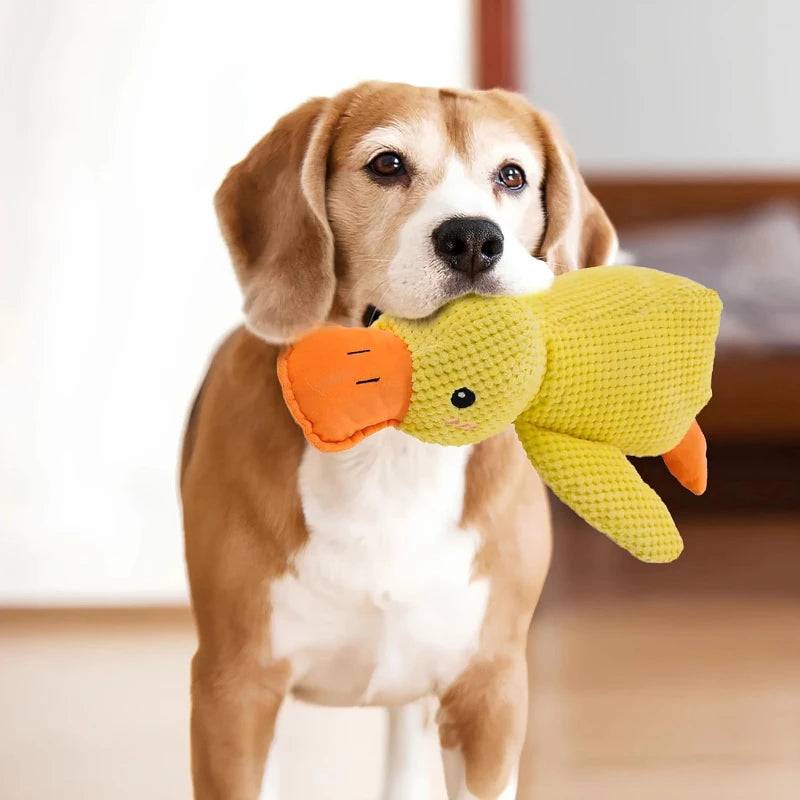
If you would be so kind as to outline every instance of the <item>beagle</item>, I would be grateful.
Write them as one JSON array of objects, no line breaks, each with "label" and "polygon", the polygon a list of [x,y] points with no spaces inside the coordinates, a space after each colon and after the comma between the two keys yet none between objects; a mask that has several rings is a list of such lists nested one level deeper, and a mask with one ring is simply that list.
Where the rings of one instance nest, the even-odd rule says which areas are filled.
[{"label": "beagle", "polygon": [[388,706],[390,741],[384,800],[423,800],[431,795],[427,763],[420,750],[424,699],[434,697],[449,800],[513,798],[527,711],[526,635],[550,562],[550,533],[546,494],[511,430],[473,447],[449,448],[422,443],[390,428],[347,452],[323,453],[308,447],[283,402],[275,371],[280,346],[327,320],[351,326],[368,325],[382,310],[413,319],[429,315],[449,300],[465,294],[529,293],[547,288],[555,272],[611,262],[618,246],[612,225],[578,173],[574,158],[552,122],[512,92],[443,90],[367,82],[329,99],[314,98],[287,115],[228,173],[216,195],[218,217],[244,297],[244,323],[218,348],[190,413],[182,453],[181,487],[187,564],[199,642],[192,664],[192,767],[196,800],[254,800],[270,796],[264,772],[282,699],[289,693],[316,704]]}]

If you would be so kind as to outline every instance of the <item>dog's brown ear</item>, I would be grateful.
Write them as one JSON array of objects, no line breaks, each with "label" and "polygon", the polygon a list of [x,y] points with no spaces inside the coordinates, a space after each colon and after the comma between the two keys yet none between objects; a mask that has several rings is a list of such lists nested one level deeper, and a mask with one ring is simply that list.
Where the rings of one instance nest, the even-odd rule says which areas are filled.
[{"label": "dog's brown ear", "polygon": [[279,120],[271,131],[254,146],[244,160],[232,167],[215,195],[215,205],[222,232],[230,252],[237,278],[243,291],[246,324],[254,333],[271,342],[284,343],[324,321],[329,312],[334,294],[333,238],[326,214],[325,195],[327,159],[342,107],[342,99],[315,98],[309,101]]},{"label": "dog's brown ear", "polygon": [[546,215],[546,227],[538,255],[545,259],[556,274],[576,269],[612,263],[617,254],[618,242],[615,230],[605,212],[596,199],[589,191],[578,169],[575,158],[554,121],[537,110],[535,118],[545,157],[544,179],[542,189]]}]

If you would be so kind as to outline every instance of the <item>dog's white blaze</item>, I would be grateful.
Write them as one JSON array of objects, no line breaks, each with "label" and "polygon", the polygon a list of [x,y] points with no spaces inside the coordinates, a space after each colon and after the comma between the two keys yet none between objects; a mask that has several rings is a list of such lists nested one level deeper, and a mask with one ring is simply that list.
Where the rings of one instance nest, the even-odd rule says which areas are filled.
[{"label": "dog's white blaze", "polygon": [[477,165],[466,166],[457,156],[450,155],[442,181],[430,191],[420,206],[408,219],[400,230],[397,251],[388,268],[389,289],[384,307],[397,315],[415,318],[426,316],[436,310],[448,297],[448,281],[452,276],[449,269],[435,254],[431,234],[440,223],[454,216],[471,216],[488,218],[499,226],[504,238],[504,249],[502,257],[492,270],[498,294],[528,294],[548,288],[553,281],[553,273],[545,262],[532,256],[530,250],[535,242],[523,243],[517,235],[530,198],[514,197],[502,192],[495,194],[488,171]]},{"label": "dog's white blaze", "polygon": [[307,447],[299,472],[299,488],[310,537],[294,561],[292,571],[271,585],[273,656],[290,660],[295,693],[318,703],[340,705],[404,703],[448,686],[461,673],[476,650],[488,598],[488,581],[472,579],[473,561],[480,543],[478,531],[460,528],[468,448],[450,448],[423,443],[390,428],[369,438],[350,451],[328,455]]}]

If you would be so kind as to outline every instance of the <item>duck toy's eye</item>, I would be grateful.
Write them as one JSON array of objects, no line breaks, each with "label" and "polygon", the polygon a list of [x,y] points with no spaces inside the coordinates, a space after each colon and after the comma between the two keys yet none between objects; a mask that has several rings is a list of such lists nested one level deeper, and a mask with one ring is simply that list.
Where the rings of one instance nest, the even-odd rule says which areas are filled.
[{"label": "duck toy's eye", "polygon": [[457,408],[462,409],[472,406],[476,399],[475,393],[467,387],[463,387],[454,391],[451,397],[451,404]]}]

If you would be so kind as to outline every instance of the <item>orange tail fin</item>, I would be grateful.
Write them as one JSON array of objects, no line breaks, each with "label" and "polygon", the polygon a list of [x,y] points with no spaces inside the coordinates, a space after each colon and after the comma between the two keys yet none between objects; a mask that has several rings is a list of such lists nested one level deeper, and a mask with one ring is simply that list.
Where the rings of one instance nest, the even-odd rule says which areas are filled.
[{"label": "orange tail fin", "polygon": [[679,444],[667,453],[663,455],[663,459],[670,472],[683,486],[697,495],[703,494],[707,486],[707,473],[706,442],[703,432],[695,419]]}]

